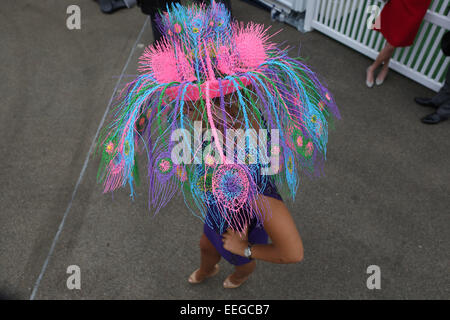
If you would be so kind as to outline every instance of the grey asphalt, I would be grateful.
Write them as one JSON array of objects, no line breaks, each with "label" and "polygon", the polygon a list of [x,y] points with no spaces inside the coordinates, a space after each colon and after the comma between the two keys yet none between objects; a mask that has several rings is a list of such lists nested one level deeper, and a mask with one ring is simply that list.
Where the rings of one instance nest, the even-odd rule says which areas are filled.
[{"label": "grey asphalt", "polygon": [[[450,121],[434,126],[422,125],[419,119],[433,110],[413,103],[413,96],[431,96],[434,92],[392,71],[383,86],[371,89],[365,88],[364,73],[371,60],[316,31],[302,35],[292,27],[271,21],[268,12],[237,0],[232,1],[235,18],[246,21],[251,20],[273,26],[271,32],[284,28],[274,39],[292,46],[294,56],[300,44],[300,54],[330,88],[340,108],[342,118],[330,134],[325,176],[312,181],[303,177],[296,201],[288,204],[304,241],[305,259],[299,264],[281,265],[259,262],[256,271],[245,285],[236,290],[226,290],[220,285],[233,267],[222,260],[220,274],[201,285],[191,286],[186,279],[199,263],[198,241],[202,231],[202,223],[187,211],[181,198],[177,198],[155,217],[147,210],[146,184],[138,188],[138,197],[132,202],[126,189],[106,196],[95,180],[99,159],[87,156],[114,89],[132,51],[119,88],[136,72],[137,60],[143,46],[152,42],[150,25],[138,36],[147,18],[137,8],[120,11],[112,15],[103,15],[94,1],[20,1],[6,0],[0,8],[1,59],[0,104],[0,299],[29,299],[34,288],[37,299],[450,299],[449,255],[450,249],[449,197],[450,183]],[[66,25],[66,7],[77,3],[81,9],[81,30],[67,30]],[[78,265],[81,269],[81,290],[69,290],[66,286],[68,265]],[[381,290],[369,290],[366,286],[368,265],[378,265],[381,270]],[[66,220],[55,243],[55,237],[64,215]],[[37,286],[37,280],[48,257],[48,263]]]}]

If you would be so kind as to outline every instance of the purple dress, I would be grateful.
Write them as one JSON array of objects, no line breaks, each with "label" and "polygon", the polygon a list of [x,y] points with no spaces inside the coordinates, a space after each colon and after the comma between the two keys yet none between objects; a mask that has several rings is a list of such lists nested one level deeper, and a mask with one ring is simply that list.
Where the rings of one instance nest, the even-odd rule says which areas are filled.
[{"label": "purple dress", "polygon": [[[204,233],[211,242],[222,257],[230,263],[234,265],[242,265],[251,262],[251,260],[242,256],[234,254],[223,247],[222,238],[220,231],[216,230],[209,225],[214,225],[207,222],[209,215],[208,213],[204,226]],[[256,218],[253,218],[250,222],[248,232],[248,239],[249,243],[254,244],[268,244],[268,235],[262,225],[256,221]],[[273,183],[268,183],[263,193],[263,195],[271,197],[282,201],[282,199]],[[215,208],[210,208],[207,210],[215,210]],[[225,230],[228,228],[225,227],[221,230]]]}]

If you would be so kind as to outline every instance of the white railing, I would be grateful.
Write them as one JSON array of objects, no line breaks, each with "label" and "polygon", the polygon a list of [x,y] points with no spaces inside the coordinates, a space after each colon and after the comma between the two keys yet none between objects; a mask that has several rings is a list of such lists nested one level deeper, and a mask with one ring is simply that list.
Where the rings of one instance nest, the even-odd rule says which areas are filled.
[{"label": "white railing", "polygon": [[[373,5],[381,8],[384,2],[380,0],[308,0],[306,10],[304,31],[317,30],[374,59],[385,43],[385,38],[378,32],[367,28],[367,22],[373,14]],[[435,91],[441,88],[450,61],[450,57],[445,57],[440,49],[440,41],[446,30],[450,29],[450,18],[448,12],[449,0],[433,0],[431,5],[426,15],[413,45],[409,47],[396,49],[390,64],[390,68],[414,80]]]}]

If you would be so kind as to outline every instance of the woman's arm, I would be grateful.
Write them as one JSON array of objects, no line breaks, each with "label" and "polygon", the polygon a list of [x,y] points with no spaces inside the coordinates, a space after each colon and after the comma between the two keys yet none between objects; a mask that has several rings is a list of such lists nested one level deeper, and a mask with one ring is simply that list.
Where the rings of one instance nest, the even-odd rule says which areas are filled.
[{"label": "woman's arm", "polygon": [[[272,244],[256,244],[251,247],[252,258],[280,264],[295,263],[300,262],[303,258],[303,245],[299,234],[291,215],[283,202],[279,200],[270,197],[262,196],[257,202],[258,208],[265,214],[264,227],[272,241]],[[244,256],[244,250],[248,247],[248,243],[246,238],[241,238],[238,232],[227,231],[223,236],[224,248],[238,255]]]}]

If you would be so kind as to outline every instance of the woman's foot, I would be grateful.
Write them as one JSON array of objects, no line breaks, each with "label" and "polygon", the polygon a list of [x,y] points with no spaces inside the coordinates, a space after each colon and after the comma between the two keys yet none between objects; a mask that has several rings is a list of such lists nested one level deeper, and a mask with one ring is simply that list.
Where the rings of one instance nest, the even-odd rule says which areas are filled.
[{"label": "woman's foot", "polygon": [[382,70],[381,70],[376,79],[376,83],[378,86],[383,84],[384,80],[386,79],[389,69],[389,67],[383,66]]},{"label": "woman's foot", "polygon": [[213,277],[215,275],[219,272],[219,266],[217,263],[214,267],[214,270],[209,273],[205,273],[201,271],[200,270],[200,269],[195,270],[190,276],[188,280],[191,284],[197,284],[202,282],[207,278]]},{"label": "woman's foot", "polygon": [[223,283],[224,288],[229,289],[237,288],[241,286],[249,277],[249,275],[243,278],[239,278],[237,277],[233,274],[232,274],[228,276]]},{"label": "woman's foot", "polygon": [[367,87],[372,88],[374,84],[374,68],[373,70],[372,66],[369,66],[366,71],[366,83]]}]

